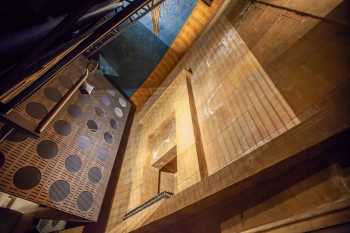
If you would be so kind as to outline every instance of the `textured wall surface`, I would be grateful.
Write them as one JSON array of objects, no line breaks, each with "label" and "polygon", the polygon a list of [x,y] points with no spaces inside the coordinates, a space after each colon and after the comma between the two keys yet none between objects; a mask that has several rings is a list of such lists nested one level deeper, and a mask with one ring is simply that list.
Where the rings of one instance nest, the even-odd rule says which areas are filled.
[{"label": "textured wall surface", "polygon": [[[316,172],[312,175],[293,184],[281,192],[276,194],[253,207],[246,210],[239,215],[234,216],[221,223],[221,233],[230,233],[243,232],[246,230],[265,225],[268,230],[263,231],[268,233],[287,232],[308,232],[333,223],[325,218],[317,221],[316,223],[308,222],[306,216],[301,220],[293,222],[293,216],[303,215],[309,211],[319,211],[323,208],[332,206],[333,203],[349,202],[349,189],[343,185],[344,179],[350,174],[347,172],[337,165],[333,165]],[[340,152],[335,148],[331,153],[335,158],[341,154],[345,157],[345,152]],[[342,217],[336,216],[332,220],[342,222]],[[276,227],[272,227],[273,223],[281,221]],[[287,219],[292,222],[288,224],[282,222]],[[291,171],[290,175],[299,176]],[[267,227],[271,223],[271,229]],[[310,215],[310,219],[315,216]],[[349,216],[348,212],[345,216]],[[303,173],[299,171],[299,174]]]},{"label": "textured wall surface", "polygon": [[[210,31],[197,41],[167,78],[137,113],[138,120],[152,106],[183,69],[190,67],[193,71],[191,81],[203,145],[210,176],[165,202],[132,218],[126,223],[120,224],[116,213],[114,221],[116,227],[110,227],[116,232],[156,221],[169,232],[176,232],[176,224],[170,225],[181,216],[192,218],[188,221],[188,232],[194,231],[194,224],[203,232],[208,232],[205,223],[214,217],[208,209],[208,219],[203,218],[193,219],[191,213],[203,214],[203,209],[215,201],[219,202],[226,197],[225,201],[233,197],[238,203],[232,203],[233,208],[241,208],[239,200],[243,203],[249,199],[261,201],[267,197],[258,190],[265,190],[268,182],[263,184],[253,192],[246,191],[247,196],[242,197],[239,184],[254,174],[259,179],[258,173],[292,157],[309,147],[313,146],[349,126],[347,100],[349,85],[347,69],[349,45],[345,27],[315,20],[307,16],[303,16],[284,10],[255,4],[237,23],[221,18]],[[331,167],[317,172],[308,170],[308,165],[303,163],[300,172],[304,169],[311,173],[301,182],[294,185],[289,182],[288,171],[284,178],[288,187],[279,194],[244,213],[246,222],[245,229],[277,219],[285,218],[316,207],[325,202],[332,203],[347,196],[348,188],[343,186],[342,177],[337,175],[340,170]],[[120,215],[129,208],[130,193],[139,192],[145,184],[142,180],[143,175],[131,166],[139,167],[142,160],[126,153],[127,159],[123,171],[131,175],[121,182],[120,190],[127,190],[120,202],[115,199],[115,205],[120,207]],[[334,8],[338,2],[330,0],[316,7],[305,3],[305,9],[320,17],[327,16],[340,20],[339,15],[344,15],[344,10]],[[241,227],[240,214],[223,225],[223,229],[233,233]],[[319,161],[318,153],[311,153],[304,156],[315,158],[309,164]],[[269,187],[273,190],[279,183],[279,176]],[[133,140],[137,141],[137,133],[140,129],[135,126]],[[136,146],[127,148],[132,154]],[[281,213],[286,207],[288,211]]]},{"label": "textured wall surface", "polygon": [[192,51],[196,64],[194,64],[192,82],[199,123],[209,175],[213,173],[242,156],[261,146],[294,126],[299,122],[292,110],[272,82],[261,66],[252,54],[231,24],[224,20],[220,20],[208,35],[196,45]]},{"label": "textured wall surface", "polygon": [[[158,186],[165,183],[159,184],[158,175],[158,170],[152,166],[153,146],[150,139],[164,123],[170,119],[174,121],[174,127],[176,151],[177,171],[175,177],[174,190],[164,190],[177,193],[193,185],[201,180],[201,175],[199,170],[198,155],[195,135],[192,120],[190,99],[187,80],[187,72],[183,72],[172,83],[152,107],[143,115],[135,119],[134,124],[134,128],[138,132],[130,134],[130,143],[125,155],[125,160],[122,167],[121,176],[122,181],[117,189],[115,200],[116,209],[123,211],[115,211],[116,216],[120,218],[127,212],[142,204],[158,194]],[[119,222],[114,219],[110,218],[110,225],[119,224],[115,227],[125,228],[129,230],[135,228],[135,219],[138,219],[140,215],[144,216],[150,215],[157,209],[153,208],[147,208],[137,215],[132,217],[123,223]],[[139,219],[137,226],[142,225],[142,220]],[[164,137],[163,142],[170,138]],[[132,164],[137,165],[134,168]]]},{"label": "textured wall surface", "polygon": [[313,105],[319,102],[322,98],[332,92],[340,83],[345,82],[349,79],[348,67],[350,64],[348,56],[350,50],[348,32],[349,22],[347,12],[350,4],[346,1],[332,0],[323,1],[323,4],[316,4],[312,1],[266,1],[296,10],[312,14],[318,17],[336,21],[331,22],[317,18],[302,15],[283,9],[279,9],[261,4],[254,4],[247,10],[245,16],[238,19],[234,26],[251,51],[269,75],[271,79],[291,106],[300,119],[304,119],[317,110],[313,109]]},{"label": "textured wall surface", "polygon": [[[241,157],[263,145],[294,126],[299,122],[293,112],[249,50],[229,22],[222,18],[207,35],[197,42],[191,50],[190,54],[185,65],[192,68],[194,74],[190,77],[194,98],[194,102],[198,119],[200,135],[202,139],[205,158],[209,176]],[[145,107],[145,110],[137,113],[134,122],[122,169],[115,200],[116,210],[110,220],[110,229],[130,229],[136,226],[129,223],[138,219],[141,225],[142,220],[135,216],[125,222],[121,222],[121,216],[131,209],[144,202],[156,192],[157,183],[156,174],[150,168],[150,160],[147,154],[147,141],[141,139],[143,135],[147,135],[147,128],[154,128],[159,124],[159,120],[172,111],[171,105],[178,104],[177,112],[181,115],[182,108],[176,99],[168,97],[168,108],[160,108],[158,102],[169,89],[164,88],[162,94],[156,97],[153,105]],[[188,133],[184,132],[188,127],[176,129],[180,138],[184,143],[188,143],[192,140],[187,140]],[[180,156],[179,166],[190,166],[191,162]],[[157,210],[153,208],[143,211],[141,219]],[[143,118],[148,118],[151,111],[155,111],[159,118],[155,118],[150,121]],[[186,120],[182,125],[190,123],[192,119],[181,117]],[[190,175],[193,169],[182,170]],[[181,189],[188,187],[185,182]],[[183,173],[181,177],[187,177]]]}]

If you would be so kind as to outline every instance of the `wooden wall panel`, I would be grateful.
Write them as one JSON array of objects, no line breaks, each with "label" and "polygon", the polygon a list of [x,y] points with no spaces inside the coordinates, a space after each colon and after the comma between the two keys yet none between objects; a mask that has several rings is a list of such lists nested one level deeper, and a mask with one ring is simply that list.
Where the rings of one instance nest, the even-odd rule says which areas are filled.
[{"label": "wooden wall panel", "polygon": [[[157,100],[183,69],[190,67],[193,71],[192,85],[199,120],[202,139],[206,140],[205,153],[211,174],[208,178],[213,183],[202,182],[180,193],[151,215],[145,214],[149,220],[142,219],[143,222],[151,222],[169,215],[191,204],[197,207],[197,200],[214,194],[222,183],[229,182],[236,183],[238,175],[245,175],[251,172],[256,174],[259,167],[293,152],[295,148],[304,149],[321,138],[325,139],[337,132],[336,128],[342,125],[347,113],[345,102],[346,91],[341,89],[342,83],[349,77],[346,72],[348,48],[347,38],[342,27],[329,24],[281,10],[271,9],[269,13],[261,6],[253,8],[233,26],[223,18],[195,43],[177,65],[143,106],[139,108],[136,118],[140,119]],[[129,182],[120,181],[125,185],[122,189],[132,193],[131,187],[135,187],[136,195],[140,195],[138,188],[149,184],[142,184],[142,174],[137,169],[143,161],[141,155],[137,158],[131,154],[126,154],[128,161],[124,170],[135,174],[135,185],[131,185],[131,177],[126,178]],[[319,204],[329,197],[317,196],[324,189],[338,189],[332,185],[333,180],[323,179],[318,191],[311,191]],[[125,195],[122,199],[115,198],[115,204],[127,209],[129,196]],[[300,121],[303,125],[287,131]],[[264,39],[264,35],[271,29],[272,34]],[[329,198],[337,193],[330,190]],[[135,132],[140,132],[138,127],[134,127]],[[255,156],[250,158],[244,153]],[[334,90],[339,90],[339,97]],[[257,148],[267,143],[266,147]],[[317,128],[321,131],[316,134]],[[135,217],[134,221],[141,220]],[[330,8],[325,12],[331,12]],[[292,32],[288,32],[288,26]]]},{"label": "wooden wall panel", "polygon": [[[300,11],[304,11],[327,19],[326,20],[322,20],[288,11],[258,4],[252,6],[234,25],[253,53],[261,63],[275,85],[291,106],[300,121],[305,122],[312,116],[320,121],[320,107],[337,93],[342,93],[342,87],[348,86],[349,79],[348,68],[350,64],[347,58],[350,50],[349,44],[349,37],[344,36],[350,28],[343,24],[326,21],[330,19],[335,19],[339,22],[349,22],[349,16],[342,13],[347,10],[349,5],[343,1],[335,1],[329,0],[313,5],[313,1],[263,1]],[[316,174],[298,188],[293,187],[258,205],[239,216],[232,218],[223,225],[222,232],[234,232],[248,230],[245,232],[260,232],[258,228],[249,230],[255,226],[272,223],[282,218],[287,218],[302,213],[308,208],[312,210],[328,202],[349,198],[348,187],[343,185],[347,175],[340,179],[336,171],[338,169],[333,167],[324,174]],[[264,232],[302,232],[317,229],[316,223],[306,221],[300,229],[298,224],[265,230]],[[339,107],[332,108],[333,114],[341,109],[344,96],[332,101]],[[315,184],[312,189],[304,189],[307,182]],[[331,220],[343,220],[335,215]],[[309,137],[302,137],[297,140],[308,140]],[[316,130],[313,137],[322,133]],[[327,224],[318,220],[317,224]],[[282,33],[289,30],[290,35]],[[342,117],[337,120],[342,122]]]},{"label": "wooden wall panel", "polygon": [[[231,24],[222,18],[209,33],[198,41],[180,67],[190,67],[193,71],[191,81],[201,137],[203,141],[204,153],[209,176],[246,154],[256,149],[294,126],[299,122],[288,105],[235,31]],[[153,119],[151,124],[147,119],[150,112],[156,112],[160,118],[169,114],[172,108],[159,108],[159,98],[164,98],[164,94],[171,84],[174,76],[169,76],[169,86],[164,84],[157,92],[151,101],[140,111],[136,114],[130,140],[122,167],[121,179],[118,184],[116,197],[114,203],[115,207],[110,220],[110,230],[122,227],[134,220],[124,222],[120,219],[126,212],[154,195],[156,185],[152,177],[156,178],[155,174],[149,168],[150,160],[145,156],[148,152],[143,150],[148,147],[137,136],[145,134],[145,129],[157,127],[159,121]],[[176,101],[169,95],[167,99],[169,104]],[[152,211],[145,210],[144,215],[149,215]],[[181,105],[177,110],[181,114]],[[184,160],[184,164],[191,164]],[[189,134],[184,132],[180,135]],[[186,128],[176,130],[187,130]]]},{"label": "wooden wall panel", "polygon": [[322,17],[326,16],[329,12],[345,0],[326,0],[321,3],[317,0],[310,0],[306,1],[298,0],[263,0],[260,2],[264,2],[272,4],[278,6],[287,8],[298,11],[303,12],[317,16]]},{"label": "wooden wall panel", "polygon": [[[347,57],[350,50],[348,33],[349,27],[349,16],[343,12],[348,11],[349,3],[345,1],[327,0],[314,7],[305,1],[265,1],[286,6],[301,11],[310,12],[326,20],[298,14],[287,10],[259,4],[255,4],[251,6],[243,17],[239,17],[237,21],[232,21],[238,32],[269,75],[271,79],[291,106],[300,119],[305,119],[318,110],[312,106],[317,104],[322,97],[326,96],[338,86],[347,81],[349,77],[348,70],[350,63]],[[347,22],[347,26],[336,22]],[[331,22],[326,19],[337,20]]]},{"label": "wooden wall panel", "polygon": [[187,78],[188,74],[185,70],[177,77],[158,99],[156,103],[144,114],[140,118],[135,124],[140,124],[142,128],[141,140],[138,153],[141,153],[143,157],[146,157],[146,161],[144,164],[144,184],[142,195],[143,202],[157,195],[158,179],[158,170],[152,166],[152,150],[149,138],[160,129],[163,124],[171,119],[174,123],[173,136],[167,135],[163,138],[163,142],[175,138],[177,167],[176,180],[176,192],[179,192],[192,185],[200,181],[200,176],[195,135],[193,126],[189,96]]},{"label": "wooden wall panel", "polygon": [[[177,193],[201,181],[201,177],[198,160],[196,142],[192,120],[190,101],[188,87],[187,72],[182,72],[176,80],[167,88],[163,94],[152,107],[147,110],[147,112],[141,115],[137,114],[134,122],[122,167],[120,178],[117,187],[117,192],[115,197],[113,209],[109,223],[109,228],[111,232],[121,228],[125,231],[130,231],[136,227],[140,227],[147,216],[151,216],[156,209],[158,203],[148,207],[136,215],[124,221],[121,220],[124,214],[154,197],[158,194],[159,170],[152,166],[152,145],[149,137],[159,130],[169,118],[174,121],[175,127],[173,132],[175,136],[177,171],[174,176],[175,178],[174,190],[165,190]],[[166,137],[164,141],[170,138]]]},{"label": "wooden wall panel", "polygon": [[[317,18],[298,14],[292,11],[281,9],[258,3],[255,3],[250,5],[244,14],[240,17],[235,18],[237,21],[232,22],[241,36],[258,60],[264,67],[274,61],[321,21]],[[343,1],[341,0],[327,0],[320,3],[316,3],[313,1],[308,1],[306,2],[302,0],[286,1],[266,0],[268,1],[260,1],[274,4],[282,8],[284,7],[314,15],[318,17],[327,17],[328,14]]]},{"label": "wooden wall panel", "polygon": [[[145,162],[143,157],[138,153],[139,145],[140,138],[139,137],[141,128],[134,124],[131,129],[131,130],[122,165],[117,185],[113,203],[112,210],[109,217],[107,227],[107,232],[126,232],[125,227],[126,229],[125,223],[122,219],[124,214],[126,213],[136,205],[132,203],[141,203],[141,191],[143,183],[143,169]],[[124,231],[119,230],[122,228]],[[138,118],[135,116],[135,120]]]},{"label": "wooden wall panel", "polygon": [[194,57],[199,60],[193,68],[192,80],[194,97],[196,104],[202,140],[209,174],[212,174],[223,167],[271,140],[294,126],[299,122],[289,105],[283,98],[268,76],[230,23],[222,18],[207,36],[199,41],[192,51]]},{"label": "wooden wall panel", "polygon": [[[288,232],[299,233],[318,229],[327,226],[327,221],[319,222],[319,225],[312,225],[312,219],[324,214],[312,215],[311,212],[316,212],[326,207],[329,208],[333,206],[335,210],[338,203],[348,203],[347,205],[349,208],[349,191],[347,187],[343,185],[342,167],[334,165],[324,169],[301,181],[292,185],[283,191],[244,211],[239,215],[234,216],[221,223],[221,233],[228,233],[244,232],[249,233],[260,232],[258,228],[264,232]],[[340,223],[345,220],[339,218],[333,217],[333,224]],[[298,225],[298,223],[305,221],[302,227],[293,226],[293,224]],[[277,227],[267,227],[270,225],[274,225],[275,222]],[[304,215],[304,217],[299,219],[299,215]],[[284,231],[283,227],[289,229]],[[265,230],[262,230],[265,226]],[[334,213],[335,211],[330,211]]]}]

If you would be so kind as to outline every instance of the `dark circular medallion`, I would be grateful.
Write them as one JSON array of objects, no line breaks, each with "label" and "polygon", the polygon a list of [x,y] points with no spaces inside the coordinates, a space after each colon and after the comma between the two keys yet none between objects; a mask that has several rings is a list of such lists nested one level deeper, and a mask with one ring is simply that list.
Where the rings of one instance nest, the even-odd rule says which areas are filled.
[{"label": "dark circular medallion", "polygon": [[0,154],[0,168],[4,165],[5,161],[5,157],[3,153],[1,151]]},{"label": "dark circular medallion", "polygon": [[55,157],[57,155],[58,151],[58,147],[56,143],[52,141],[48,140],[43,140],[45,141],[41,141],[37,146],[37,152],[40,157],[44,159],[51,159]]},{"label": "dark circular medallion", "polygon": [[49,191],[49,199],[55,202],[60,202],[62,201],[69,195],[70,191],[70,187],[69,183],[63,180],[60,180],[56,181],[50,186]]},{"label": "dark circular medallion", "polygon": [[82,211],[88,211],[92,206],[93,200],[93,196],[90,192],[86,191],[85,191],[81,193],[80,194],[78,197],[77,204],[78,208]]},{"label": "dark circular medallion", "polygon": [[54,123],[54,128],[57,133],[63,136],[66,136],[70,134],[71,130],[71,126],[67,121],[63,120],[59,120]]},{"label": "dark circular medallion", "polygon": [[45,106],[39,103],[35,102],[32,102],[27,104],[26,109],[27,114],[36,119],[41,119],[47,115],[48,113],[48,112]]},{"label": "dark circular medallion", "polygon": [[79,136],[77,139],[77,143],[80,148],[81,149],[83,150],[88,148],[90,145],[90,139],[86,136]]},{"label": "dark circular medallion", "polygon": [[38,185],[41,179],[41,173],[39,169],[35,167],[31,166],[27,166],[19,169],[15,174],[13,178],[13,182],[16,187],[25,190],[30,189]]},{"label": "dark circular medallion", "polygon": [[95,107],[95,111],[97,116],[102,117],[104,116],[104,112],[103,109],[99,108],[100,107]]},{"label": "dark circular medallion", "polygon": [[106,143],[111,144],[113,141],[113,137],[110,133],[106,132],[104,135],[104,139]]},{"label": "dark circular medallion", "polygon": [[88,175],[89,180],[93,183],[97,183],[101,180],[102,176],[101,170],[97,167],[94,167],[89,170]]},{"label": "dark circular medallion", "polygon": [[96,154],[97,152],[97,156],[100,160],[104,161],[108,158],[109,154],[109,151],[107,149],[100,147],[102,148],[98,148]]},{"label": "dark circular medallion", "polygon": [[70,156],[66,158],[65,162],[65,166],[68,171],[71,172],[76,172],[80,170],[82,163],[80,158],[76,155],[70,155]]},{"label": "dark circular medallion", "polygon": [[93,120],[88,120],[87,122],[87,126],[91,131],[96,132],[98,129],[97,123]]},{"label": "dark circular medallion", "polygon": [[117,129],[118,125],[116,120],[112,119],[110,121],[110,125],[113,129]]},{"label": "dark circular medallion", "polygon": [[74,104],[73,104],[69,106],[67,110],[70,115],[74,118],[77,118],[81,116],[82,114],[81,108],[78,106]]},{"label": "dark circular medallion", "polygon": [[46,97],[52,101],[56,102],[60,101],[60,100],[62,97],[61,93],[55,88],[53,87],[47,87],[46,89],[45,87],[44,93]]}]

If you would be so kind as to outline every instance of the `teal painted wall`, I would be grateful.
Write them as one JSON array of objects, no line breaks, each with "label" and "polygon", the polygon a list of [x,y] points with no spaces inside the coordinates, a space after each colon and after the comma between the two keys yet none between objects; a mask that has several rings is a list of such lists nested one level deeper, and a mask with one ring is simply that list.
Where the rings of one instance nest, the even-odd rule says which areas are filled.
[{"label": "teal painted wall", "polygon": [[102,49],[100,55],[101,71],[110,79],[112,83],[128,96],[131,96],[143,83],[160,61],[169,48],[186,21],[196,3],[196,0],[165,0],[164,7],[162,5],[160,23],[160,33],[158,36],[153,33],[152,26],[151,13],[145,16],[137,22],[126,29],[114,40]]}]

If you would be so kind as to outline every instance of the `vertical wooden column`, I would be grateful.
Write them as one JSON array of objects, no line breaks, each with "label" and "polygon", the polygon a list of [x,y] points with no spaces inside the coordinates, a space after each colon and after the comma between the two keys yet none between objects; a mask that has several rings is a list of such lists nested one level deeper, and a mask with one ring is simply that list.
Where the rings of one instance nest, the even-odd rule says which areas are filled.
[{"label": "vertical wooden column", "polygon": [[177,163],[178,167],[177,178],[177,190],[178,192],[200,181],[201,179],[199,163],[197,154],[196,139],[194,132],[194,126],[192,120],[190,100],[188,89],[187,80],[185,70],[179,76],[176,81],[179,83],[177,88],[176,97],[176,101],[174,104],[175,113],[176,117],[176,132],[177,154]]}]

